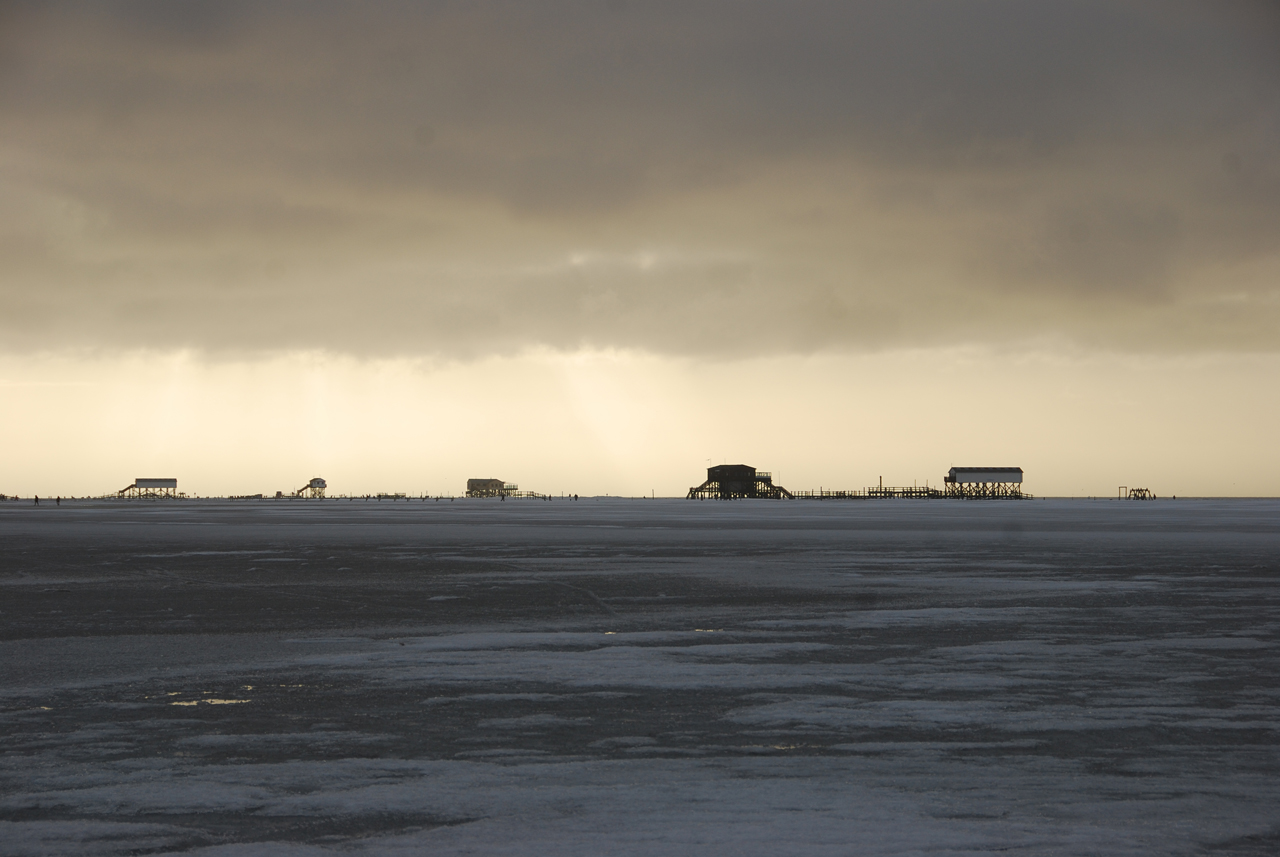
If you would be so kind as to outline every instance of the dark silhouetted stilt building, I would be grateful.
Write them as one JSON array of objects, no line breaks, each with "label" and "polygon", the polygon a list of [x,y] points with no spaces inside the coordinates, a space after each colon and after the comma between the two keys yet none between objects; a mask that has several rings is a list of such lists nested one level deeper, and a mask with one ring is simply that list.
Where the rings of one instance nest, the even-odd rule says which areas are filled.
[{"label": "dark silhouetted stilt building", "polygon": [[136,478],[134,483],[119,491],[116,496],[126,499],[172,499],[177,497],[177,478]]},{"label": "dark silhouetted stilt building", "polygon": [[501,479],[468,479],[466,492],[465,496],[471,498],[504,498],[538,499],[545,500],[550,496],[531,491],[520,491],[518,485],[513,483],[506,483]]},{"label": "dark silhouetted stilt building", "polygon": [[771,474],[767,472],[758,471],[753,467],[745,465],[729,465],[725,464],[708,468],[706,481],[701,485],[690,489],[687,498],[692,499],[793,499],[792,494],[784,488],[773,484]]},{"label": "dark silhouetted stilt building", "polygon": [[1000,498],[1019,499],[1024,497],[1021,488],[1024,473],[1020,467],[952,467],[944,478],[945,496],[949,498],[966,499],[996,499]]},{"label": "dark silhouetted stilt building", "polygon": [[518,485],[505,483],[502,479],[484,478],[468,478],[465,496],[474,498],[501,497],[512,494],[518,490]]}]

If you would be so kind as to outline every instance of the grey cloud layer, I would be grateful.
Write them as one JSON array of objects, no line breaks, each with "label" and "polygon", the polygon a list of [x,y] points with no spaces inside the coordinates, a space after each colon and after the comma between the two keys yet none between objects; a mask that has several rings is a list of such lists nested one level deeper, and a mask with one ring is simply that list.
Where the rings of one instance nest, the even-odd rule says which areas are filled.
[{"label": "grey cloud layer", "polygon": [[0,347],[123,344],[247,350],[322,345],[356,352],[481,352],[540,344],[636,347],[678,353],[754,353],[1053,335],[1147,348],[1280,348],[1280,16],[1269,3],[891,3],[147,4],[0,6]]}]

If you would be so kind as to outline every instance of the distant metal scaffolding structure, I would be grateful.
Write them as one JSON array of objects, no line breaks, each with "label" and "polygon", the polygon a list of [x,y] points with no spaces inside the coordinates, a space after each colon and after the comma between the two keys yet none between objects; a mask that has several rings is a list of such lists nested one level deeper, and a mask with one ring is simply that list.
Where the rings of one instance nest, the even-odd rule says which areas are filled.
[{"label": "distant metal scaffolding structure", "polygon": [[1026,499],[1029,495],[1022,493],[1021,486],[1024,471],[1019,467],[952,467],[944,480],[944,493],[946,497],[958,499]]},{"label": "distant metal scaffolding structure", "polygon": [[136,478],[134,483],[119,491],[116,496],[123,499],[173,499],[179,496],[177,492],[177,478]]},{"label": "distant metal scaffolding structure", "polygon": [[687,499],[794,499],[793,495],[786,489],[773,483],[771,473],[757,470],[753,467],[745,465],[724,465],[708,467],[706,481],[699,486],[690,488]]},{"label": "distant metal scaffolding structure", "polygon": [[322,478],[316,477],[311,479],[308,483],[294,493],[295,497],[303,497],[311,499],[324,499],[327,482]]},{"label": "distant metal scaffolding structure", "polygon": [[1121,486],[1119,490],[1120,499],[1139,500],[1153,500],[1157,499],[1156,495],[1148,488],[1128,488]]}]

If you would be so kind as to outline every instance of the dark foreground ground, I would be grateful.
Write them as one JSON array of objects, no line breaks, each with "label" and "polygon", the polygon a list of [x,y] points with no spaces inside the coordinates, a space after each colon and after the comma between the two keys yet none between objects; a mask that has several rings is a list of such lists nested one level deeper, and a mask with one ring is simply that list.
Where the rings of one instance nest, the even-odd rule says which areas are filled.
[{"label": "dark foreground ground", "polygon": [[1271,501],[718,503],[586,500],[580,502],[319,503],[0,504],[0,854],[34,854],[653,854],[1280,854],[1280,597],[1280,503]]}]

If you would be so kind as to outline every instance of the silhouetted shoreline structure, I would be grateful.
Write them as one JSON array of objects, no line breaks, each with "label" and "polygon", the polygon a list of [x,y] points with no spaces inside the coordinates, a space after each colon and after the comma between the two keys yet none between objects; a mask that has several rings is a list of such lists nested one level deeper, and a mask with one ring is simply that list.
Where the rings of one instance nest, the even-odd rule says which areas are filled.
[{"label": "silhouetted shoreline structure", "polygon": [[773,483],[771,473],[759,471],[751,466],[738,464],[732,465],[724,464],[707,468],[707,480],[700,486],[690,488],[687,499],[794,499],[793,495],[786,489]]},{"label": "silhouetted shoreline structure", "polygon": [[466,498],[496,498],[503,500],[509,498],[537,499],[548,500],[550,496],[531,491],[520,491],[518,485],[514,483],[505,483],[504,480],[492,478],[473,478],[468,480],[465,494]]},{"label": "silhouetted shoreline structure", "polygon": [[969,499],[1021,499],[1025,496],[1021,490],[1023,471],[1020,467],[952,467],[944,480],[945,493],[948,498]]},{"label": "silhouetted shoreline structure", "polygon": [[1131,500],[1156,500],[1157,496],[1149,488],[1127,488],[1122,485],[1119,489],[1119,498]]},{"label": "silhouetted shoreline structure", "polygon": [[746,465],[724,465],[708,467],[706,482],[690,489],[686,499],[786,499],[809,500],[894,499],[1030,499],[1021,489],[1023,470],[1019,467],[952,467],[944,480],[944,487],[917,486],[905,487],[884,486],[882,482],[862,490],[825,490],[792,492],[773,484],[771,474]]},{"label": "silhouetted shoreline structure", "polygon": [[119,491],[117,496],[126,499],[173,499],[178,497],[176,478],[136,478],[134,483]]},{"label": "silhouetted shoreline structure", "polygon": [[518,485],[505,483],[504,480],[492,478],[472,478],[467,481],[465,496],[471,498],[483,498],[502,497],[518,490]]},{"label": "silhouetted shoreline structure", "polygon": [[305,485],[294,493],[294,497],[305,497],[311,499],[324,499],[327,486],[326,481],[322,478],[318,477],[314,477]]}]

